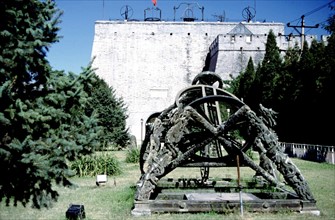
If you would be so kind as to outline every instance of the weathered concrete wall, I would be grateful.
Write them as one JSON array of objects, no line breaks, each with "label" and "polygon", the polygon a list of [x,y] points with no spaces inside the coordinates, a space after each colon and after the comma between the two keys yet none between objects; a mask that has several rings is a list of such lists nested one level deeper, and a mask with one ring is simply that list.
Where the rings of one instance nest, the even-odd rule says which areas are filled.
[{"label": "weathered concrete wall", "polygon": [[[145,122],[148,116],[154,112],[161,111],[172,104],[178,91],[189,85],[195,76],[202,71],[211,45],[216,38],[220,42],[219,49],[225,52],[220,54],[220,63],[216,64],[215,72],[225,79],[229,74],[236,75],[245,67],[250,55],[262,58],[264,51],[264,38],[271,28],[276,36],[284,33],[284,23],[244,23],[242,24],[256,36],[264,36],[258,42],[260,49],[255,49],[254,42],[247,44],[241,42],[234,44],[228,43],[224,38],[240,23],[226,22],[137,22],[115,21],[96,21],[95,26],[95,33],[91,57],[95,57],[92,67],[97,68],[97,74],[116,90],[116,94],[123,98],[128,107],[129,117],[127,121],[131,133],[137,137],[138,143],[143,138],[144,128],[141,119]],[[253,51],[246,51],[250,47]],[[240,47],[244,48],[241,53]],[[232,54],[227,53],[231,50]]]},{"label": "weathered concrete wall", "polygon": [[[240,32],[231,32],[227,34],[222,34],[218,35],[211,45],[210,48],[210,57],[211,55],[209,70],[216,72],[221,75],[225,79],[231,79],[230,76],[235,77],[245,70],[250,57],[253,59],[255,67],[263,60],[265,53],[268,34],[260,33],[261,34],[250,32],[249,29],[245,30],[240,30]],[[284,36],[282,32],[277,33],[275,33],[277,45],[284,56],[286,50],[290,47],[292,48],[296,45],[301,46],[301,37],[294,37]],[[305,40],[310,45],[313,40],[316,39],[316,36],[307,36]],[[240,23],[238,26],[248,27],[248,25]],[[254,29],[249,24],[250,29]],[[272,29],[270,26],[268,30]]]}]

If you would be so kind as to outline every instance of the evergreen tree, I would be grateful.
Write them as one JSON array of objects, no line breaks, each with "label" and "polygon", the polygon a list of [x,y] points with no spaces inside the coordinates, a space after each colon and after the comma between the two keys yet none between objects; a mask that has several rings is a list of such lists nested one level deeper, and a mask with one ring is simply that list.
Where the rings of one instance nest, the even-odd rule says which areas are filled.
[{"label": "evergreen tree", "polygon": [[297,42],[293,48],[288,48],[288,49],[285,54],[284,59],[283,68],[281,73],[278,78],[277,83],[276,96],[278,101],[288,102],[292,103],[293,102],[297,99],[297,92],[301,90],[301,85],[297,83],[297,72],[300,56],[300,49]]},{"label": "evergreen tree", "polygon": [[319,103],[317,115],[314,116],[320,121],[320,125],[315,129],[320,130],[319,140],[321,144],[334,145],[335,141],[333,137],[333,130],[328,128],[335,124],[335,116],[333,110],[333,105],[332,100],[334,99],[335,89],[335,39],[335,6],[330,6],[332,13],[327,21],[325,28],[330,34],[328,39],[327,44],[324,48],[324,53],[322,56],[322,62],[318,66],[320,70],[317,81],[317,87],[318,95],[317,99]]},{"label": "evergreen tree", "polygon": [[222,80],[225,82],[223,82],[226,87],[225,89],[229,92],[234,94],[238,94],[237,93],[239,86],[239,79],[238,77],[240,76],[234,77],[231,75],[230,74],[230,79],[226,80]]},{"label": "evergreen tree", "polygon": [[332,14],[327,21],[327,26],[326,24],[325,28],[330,34],[329,39],[328,37],[327,45],[325,48],[325,52],[323,56],[325,59],[324,60],[324,64],[322,67],[322,74],[320,74],[318,81],[319,86],[318,88],[324,99],[328,100],[327,104],[333,97],[333,94],[335,94],[335,48],[335,6],[334,6],[329,5],[333,13]]},{"label": "evergreen tree", "polygon": [[320,143],[325,143],[323,138],[322,138],[324,131],[321,120],[322,116],[318,116],[324,114],[324,104],[320,96],[321,95],[318,89],[320,85],[318,78],[322,73],[322,65],[323,67],[325,62],[324,53],[324,47],[323,43],[319,43],[314,40],[309,47],[306,41],[296,70],[295,81],[298,86],[295,93],[296,97],[293,113],[294,118],[290,121],[295,124],[294,127],[296,128],[295,137],[291,137],[295,142]]},{"label": "evergreen tree", "polygon": [[127,109],[122,99],[116,97],[115,92],[112,88],[108,86],[106,82],[102,79],[95,75],[94,77],[96,82],[92,88],[87,91],[91,94],[92,99],[89,105],[86,110],[89,114],[95,111],[97,113],[99,121],[98,124],[102,127],[103,133],[100,142],[103,143],[103,149],[107,149],[109,145],[115,146],[118,148],[124,148],[129,140],[129,136],[128,129],[126,129],[126,120],[127,116],[126,113]]},{"label": "evergreen tree", "polygon": [[[281,139],[281,141],[318,144],[334,145],[334,141],[332,131],[329,127],[335,124],[335,116],[333,113],[332,100],[335,93],[335,37],[334,33],[335,27],[335,14],[333,13],[328,20],[328,24],[324,28],[331,33],[326,45],[313,41],[310,48],[306,42],[304,47],[301,51],[296,44],[294,48],[287,49],[283,63],[278,48],[276,45],[275,36],[270,31],[266,45],[266,53],[262,63],[257,69],[255,75],[249,94],[255,98],[249,100],[248,105],[255,107],[260,103],[272,108],[279,112],[276,131]],[[242,76],[235,79],[238,82],[232,82],[231,84],[240,86]],[[335,7],[330,6],[334,12]]]},{"label": "evergreen tree", "polygon": [[297,131],[299,131],[298,123],[295,123],[296,119],[296,115],[300,114],[299,104],[297,104],[298,94],[300,94],[301,88],[302,86],[299,82],[297,69],[298,71],[300,55],[301,51],[297,43],[293,48],[288,48],[285,54],[284,59],[283,69],[277,81],[274,98],[278,103],[277,110],[279,113],[277,123],[276,131],[280,137],[282,141],[292,141],[297,135]]},{"label": "evergreen tree", "polygon": [[313,95],[312,93],[316,90],[315,85],[316,79],[315,75],[317,74],[316,71],[316,60],[313,53],[308,46],[307,42],[305,42],[304,45],[299,63],[299,67],[298,71],[300,76],[299,79],[300,83],[302,86],[299,96],[301,104],[306,104],[313,101]]},{"label": "evergreen tree", "polygon": [[282,60],[279,49],[276,42],[276,38],[272,30],[270,30],[267,39],[265,53],[264,58],[262,62],[261,68],[258,75],[257,74],[257,79],[260,84],[258,86],[261,93],[261,103],[266,106],[273,106],[275,109],[277,104],[272,98],[274,97],[276,85],[282,69]]},{"label": "evergreen tree", "polygon": [[330,4],[329,3],[330,10],[333,12],[327,20],[327,22],[325,26],[324,25],[325,30],[327,30],[331,35],[331,39],[332,37],[331,41],[333,40],[335,36],[333,35],[335,31],[335,15],[334,10],[335,12],[335,6]]},{"label": "evergreen tree", "polygon": [[258,109],[260,103],[262,103],[262,94],[263,92],[261,88],[262,88],[261,75],[262,66],[261,63],[258,63],[258,65],[256,69],[255,74],[254,80],[250,87],[250,94],[248,94],[250,98],[249,97],[249,101],[248,105],[253,109]]},{"label": "evergreen tree", "polygon": [[236,81],[238,81],[238,85],[233,92],[234,94],[243,99],[244,102],[248,104],[249,103],[253,103],[252,91],[251,90],[253,82],[254,84],[255,74],[255,69],[252,57],[250,57],[245,71],[243,72],[237,77]]},{"label": "evergreen tree", "polygon": [[91,86],[93,72],[89,67],[79,75],[52,70],[46,58],[46,54],[51,44],[58,41],[57,35],[59,18],[61,14],[57,9],[54,1],[21,0],[0,0],[0,15],[1,19],[0,28],[0,160],[0,202],[4,199],[7,204],[20,202],[24,205],[31,201],[34,207],[38,208],[48,206],[58,197],[58,193],[51,187],[53,183],[67,185],[71,184],[67,178],[73,174],[67,163],[82,155],[91,153],[99,144],[99,136],[100,132],[95,115],[85,115],[85,109],[90,98],[83,88]]}]

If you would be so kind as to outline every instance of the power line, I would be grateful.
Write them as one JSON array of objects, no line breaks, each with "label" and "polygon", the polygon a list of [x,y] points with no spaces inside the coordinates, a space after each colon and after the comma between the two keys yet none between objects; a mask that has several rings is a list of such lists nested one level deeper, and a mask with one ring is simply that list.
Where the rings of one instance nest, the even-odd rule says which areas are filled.
[{"label": "power line", "polygon": [[303,17],[302,16],[306,17],[324,8],[325,7],[330,6],[333,2],[334,4],[335,0],[333,0],[317,8],[313,9],[313,10],[302,15],[301,17],[294,20],[290,22],[288,23],[291,23],[299,20]]},{"label": "power line", "polygon": [[[305,17],[310,15],[318,11],[327,6],[330,6],[335,0],[333,0],[329,2],[328,3],[321,6],[312,10],[313,11],[308,12],[304,14],[299,18],[292,21],[288,23],[287,22],[287,27],[292,27],[300,34],[301,38],[301,49],[303,49],[305,38],[305,28],[318,28],[320,24],[319,23],[315,25],[311,26],[309,26],[305,25]],[[301,19],[301,24],[299,25],[291,25],[291,23],[296,21]],[[296,28],[300,28],[300,32],[298,29]]]},{"label": "power line", "polygon": [[305,14],[304,13],[305,17],[306,17],[320,10],[325,7],[330,5],[331,3],[335,2],[335,0],[334,0],[330,2],[315,9]]},{"label": "power line", "polygon": [[[301,36],[301,49],[303,49],[305,38],[305,28],[318,28],[319,26],[319,24],[317,24],[313,26],[306,26],[305,23],[305,19],[304,21],[305,15],[302,15],[301,18],[301,25],[292,25],[289,23],[287,23],[287,27],[293,27]],[[300,28],[301,30],[300,32],[297,28]]]}]

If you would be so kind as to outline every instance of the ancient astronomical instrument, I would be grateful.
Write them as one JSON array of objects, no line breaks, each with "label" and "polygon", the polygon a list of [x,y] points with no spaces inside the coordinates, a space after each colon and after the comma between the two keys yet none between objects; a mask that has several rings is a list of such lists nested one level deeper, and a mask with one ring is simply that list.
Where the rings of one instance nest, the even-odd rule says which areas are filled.
[{"label": "ancient astronomical instrument", "polygon": [[[273,205],[278,208],[278,201],[266,201],[264,206],[264,199],[287,198],[291,198],[282,203],[284,207],[294,207],[294,210],[301,210],[302,200],[305,207],[315,207],[315,201],[306,181],[299,170],[282,150],[277,136],[273,130],[275,124],[276,112],[261,105],[257,113],[235,96],[223,89],[223,82],[217,74],[210,72],[202,72],[193,79],[192,85],[182,90],[177,94],[175,102],[163,111],[152,114],[146,121],[146,135],[141,147],[140,158],[141,176],[137,184],[135,196],[135,210],[141,212],[141,208],[146,204],[145,208],[152,211],[162,210],[156,207],[161,207],[162,202],[160,200],[159,205],[154,202],[157,198],[165,198],[171,195],[157,196],[165,190],[159,186],[159,182],[174,169],[182,167],[199,167],[200,178],[177,180],[170,185],[174,187],[185,189],[191,187],[199,189],[206,189],[206,194],[201,194],[201,190],[191,196],[189,194],[179,197],[175,194],[175,198],[180,198],[181,206],[176,207],[172,201],[165,203],[167,210],[182,211],[188,210],[191,205],[193,211],[218,211],[227,206],[227,200],[229,205],[234,204],[229,199],[217,198],[219,192],[227,192],[227,180],[217,181],[210,179],[210,168],[215,167],[233,167],[246,166],[255,171],[254,180],[245,184],[245,189],[250,199],[248,207],[253,207],[257,209],[268,208]],[[271,194],[253,193],[257,188],[271,188]],[[255,162],[247,153],[251,150],[259,153],[259,161]],[[208,198],[208,207],[205,208],[203,198]],[[212,189],[212,194],[208,194],[208,189]],[[195,199],[198,195],[201,201]],[[197,201],[199,206],[194,205]]]}]

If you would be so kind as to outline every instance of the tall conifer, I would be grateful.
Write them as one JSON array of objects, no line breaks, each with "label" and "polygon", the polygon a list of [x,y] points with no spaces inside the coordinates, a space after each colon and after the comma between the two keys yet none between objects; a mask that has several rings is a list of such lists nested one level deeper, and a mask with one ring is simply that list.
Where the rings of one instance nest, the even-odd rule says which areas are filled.
[{"label": "tall conifer", "polygon": [[282,60],[279,49],[277,45],[276,38],[272,30],[270,30],[267,38],[265,55],[264,56],[257,80],[260,82],[259,89],[261,93],[261,103],[266,106],[271,106],[275,107],[276,103],[273,102],[272,98],[275,92],[274,90],[282,67]]},{"label": "tall conifer", "polygon": [[87,68],[79,75],[52,70],[46,58],[46,54],[51,44],[58,41],[57,33],[60,13],[57,9],[54,1],[48,0],[44,1],[32,0],[23,1],[19,0],[0,0],[0,110],[0,201],[17,205],[18,201],[25,205],[29,202],[37,208],[50,206],[51,202],[57,199],[58,194],[52,187],[53,183],[65,185],[70,185],[68,177],[73,175],[67,163],[82,155],[91,153],[99,144],[100,129],[97,125],[97,118],[93,115],[85,115],[85,108],[90,98],[83,88],[92,84],[93,71]]},{"label": "tall conifer", "polygon": [[[312,40],[311,47],[306,42],[301,50],[296,44],[294,48],[289,48],[286,52],[283,63],[273,33],[269,33],[266,45],[266,53],[262,63],[258,67],[255,74],[255,79],[251,86],[251,90],[250,94],[255,98],[247,105],[256,106],[260,103],[272,108],[279,112],[276,129],[282,141],[304,143],[334,145],[334,141],[331,126],[335,124],[335,115],[333,112],[332,102],[335,91],[335,33],[335,14],[333,13],[329,18],[325,29],[329,31],[330,35],[325,46],[322,41],[321,43]],[[240,85],[240,79],[244,77],[238,77],[232,85]],[[335,7],[330,6],[333,12]]]},{"label": "tall conifer", "polygon": [[95,81],[94,86],[88,89],[88,91],[92,98],[89,104],[86,109],[86,112],[90,114],[93,112],[97,113],[99,127],[101,125],[103,134],[100,141],[104,150],[105,150],[110,146],[121,148],[126,147],[129,140],[129,135],[127,127],[126,129],[127,110],[126,106],[122,98],[117,98],[114,89],[108,85],[104,80],[95,75]]},{"label": "tall conifer", "polygon": [[239,75],[236,80],[238,80],[239,81],[238,86],[233,93],[239,97],[242,98],[245,103],[249,104],[250,103],[252,105],[254,101],[253,99],[252,90],[252,84],[254,83],[255,77],[255,69],[252,57],[250,57],[247,65],[246,70]]}]

